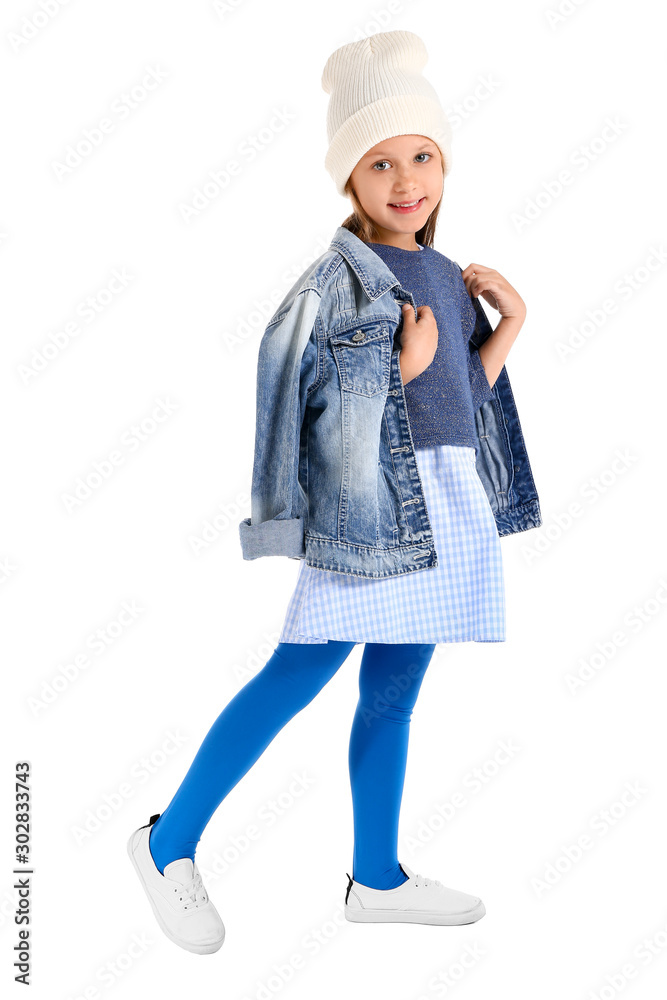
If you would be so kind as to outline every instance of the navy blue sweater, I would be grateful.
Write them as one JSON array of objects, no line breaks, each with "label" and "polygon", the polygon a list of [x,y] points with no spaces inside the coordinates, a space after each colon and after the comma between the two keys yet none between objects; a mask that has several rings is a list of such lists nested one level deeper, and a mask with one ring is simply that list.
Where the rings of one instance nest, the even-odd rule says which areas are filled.
[{"label": "navy blue sweater", "polygon": [[411,430],[415,448],[445,444],[479,447],[474,420],[474,411],[493,396],[478,351],[468,343],[475,326],[476,314],[457,264],[427,245],[416,252],[378,243],[368,243],[369,247],[382,258],[405,290],[411,292],[417,306],[428,305],[433,311],[438,329],[438,346],[432,363],[404,387]]}]

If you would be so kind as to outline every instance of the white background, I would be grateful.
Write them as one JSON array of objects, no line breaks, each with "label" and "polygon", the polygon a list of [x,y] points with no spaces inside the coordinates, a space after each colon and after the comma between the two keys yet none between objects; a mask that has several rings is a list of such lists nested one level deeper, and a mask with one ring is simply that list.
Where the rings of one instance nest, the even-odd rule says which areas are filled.
[{"label": "white background", "polygon": [[[664,320],[664,40],[654,5],[611,2],[547,3],[306,3],[44,2],[3,3],[0,270],[3,284],[1,617],[4,670],[0,900],[3,979],[13,979],[14,763],[31,761],[33,998],[170,996],[456,998],[653,998],[664,994],[667,971],[665,824],[664,629],[667,575],[664,523]],[[257,350],[265,321],[299,274],[321,253],[350,209],[324,169],[326,98],[319,81],[332,49],[370,33],[401,28],[418,32],[430,50],[426,74],[453,120],[453,151],[435,247],[465,267],[472,261],[497,269],[522,295],[529,311],[507,363],[542,509],[543,527],[504,538],[508,641],[438,646],[413,716],[398,854],[413,870],[483,898],[488,914],[470,926],[352,925],[341,918],[352,857],[352,817],[346,756],[362,646],[357,647],[324,691],[284,729],[214,814],[196,856],[228,934],[215,956],[187,954],[160,933],[125,850],[130,832],[165,808],[217,713],[267,659],[275,644],[300,564],[285,559],[242,561],[237,522],[249,514]],[[66,500],[116,449],[124,460],[71,508]],[[105,117],[114,125],[77,163],[70,154]],[[226,184],[205,185],[233,159],[241,168]],[[446,822],[438,812],[458,791],[466,800]],[[273,826],[257,820],[260,808],[283,803]],[[297,773],[312,782],[300,798],[288,792]],[[239,848],[245,829],[260,823],[260,840]],[[503,740],[517,747],[509,761],[493,761]],[[586,664],[594,664],[575,692],[567,683]],[[90,297],[98,309],[89,323],[79,306]],[[89,645],[97,631],[106,638],[102,654]],[[482,768],[482,787],[470,788],[472,769]],[[276,109],[290,119],[276,130]]]}]

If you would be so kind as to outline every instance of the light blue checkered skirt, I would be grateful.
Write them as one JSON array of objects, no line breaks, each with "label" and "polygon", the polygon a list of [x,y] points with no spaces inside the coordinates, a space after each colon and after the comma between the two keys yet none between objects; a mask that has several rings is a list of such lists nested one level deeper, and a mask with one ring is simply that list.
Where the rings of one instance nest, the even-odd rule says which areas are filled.
[{"label": "light blue checkered skirt", "polygon": [[486,642],[505,641],[505,599],[502,554],[495,519],[475,464],[475,449],[470,446],[442,445],[420,448],[415,452],[438,556],[438,566],[382,579],[363,578],[316,569],[301,561],[296,586],[290,598],[279,642],[324,643],[327,639],[360,642],[403,643]]}]

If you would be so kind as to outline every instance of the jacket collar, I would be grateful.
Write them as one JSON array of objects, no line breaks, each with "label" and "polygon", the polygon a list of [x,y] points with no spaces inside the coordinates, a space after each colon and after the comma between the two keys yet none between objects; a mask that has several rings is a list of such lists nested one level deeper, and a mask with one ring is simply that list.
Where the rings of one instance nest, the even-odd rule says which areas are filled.
[{"label": "jacket collar", "polygon": [[377,299],[389,289],[400,284],[397,278],[381,258],[365,243],[345,227],[339,226],[335,232],[329,249],[339,252],[354,270],[365,293],[371,301]]}]

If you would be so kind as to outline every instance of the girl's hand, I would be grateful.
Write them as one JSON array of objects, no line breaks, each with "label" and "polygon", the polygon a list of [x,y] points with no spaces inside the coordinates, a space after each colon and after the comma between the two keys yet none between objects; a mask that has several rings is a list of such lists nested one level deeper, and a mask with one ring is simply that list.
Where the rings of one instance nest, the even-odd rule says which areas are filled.
[{"label": "girl's hand", "polygon": [[503,318],[516,318],[523,322],[527,312],[525,303],[514,287],[496,270],[477,264],[471,263],[461,273],[469,295],[473,297],[482,296],[489,305],[498,310]]},{"label": "girl's hand", "polygon": [[414,311],[412,305],[405,303],[402,308],[401,351],[399,357],[399,362],[402,380],[404,385],[420,374],[432,363],[436,352],[438,341],[438,331],[435,317],[430,307],[426,305],[417,307],[417,321],[414,317]]}]

